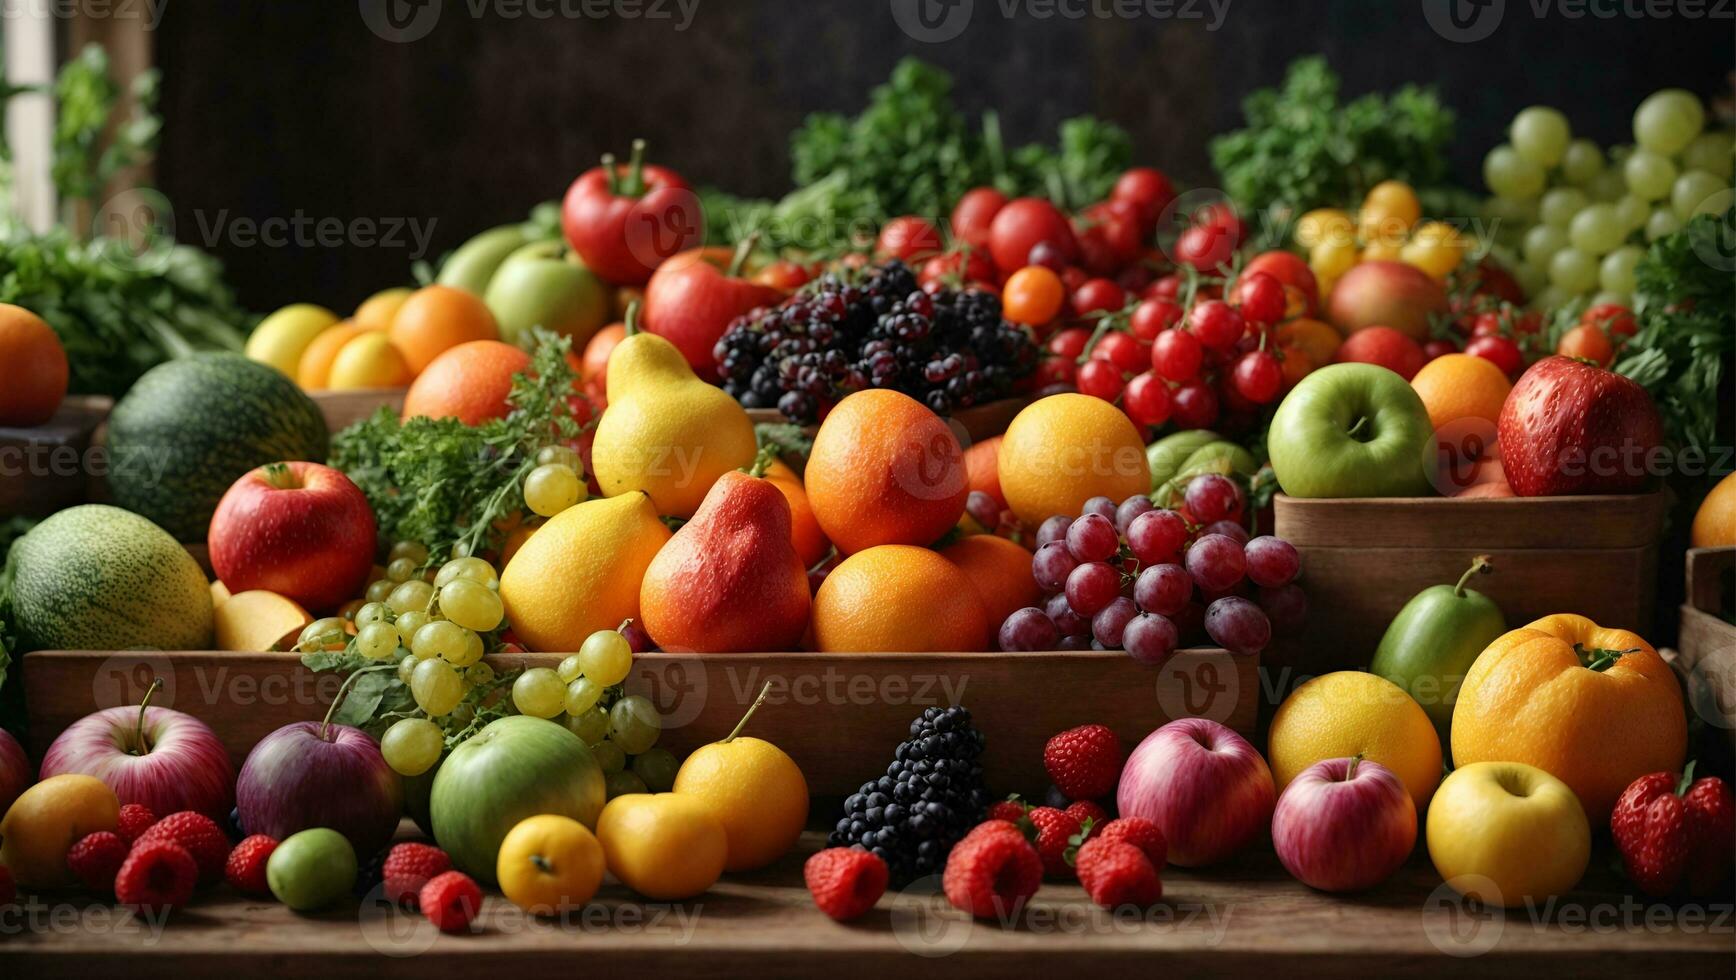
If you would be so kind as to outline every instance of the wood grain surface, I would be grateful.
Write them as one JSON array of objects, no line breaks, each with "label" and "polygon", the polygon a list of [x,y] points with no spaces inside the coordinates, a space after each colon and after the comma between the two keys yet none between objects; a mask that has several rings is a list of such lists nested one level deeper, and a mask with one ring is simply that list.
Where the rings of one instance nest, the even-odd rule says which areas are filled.
[{"label": "wood grain surface", "polygon": [[1686,556],[1687,602],[1681,606],[1678,666],[1685,676],[1691,710],[1703,718],[1709,728],[1722,729],[1726,747],[1736,756],[1736,625],[1724,618],[1736,605],[1731,596],[1730,573],[1736,566],[1736,547],[1690,549]]},{"label": "wood grain surface", "polygon": [[0,517],[20,516],[43,517],[62,509],[90,501],[97,471],[106,468],[106,458],[88,452],[95,443],[92,437],[112,409],[113,400],[105,396],[69,395],[50,420],[40,427],[16,428],[0,426]]},{"label": "wood grain surface", "polygon": [[334,435],[355,422],[370,417],[382,406],[389,406],[395,411],[401,411],[406,397],[407,388],[383,388],[379,389],[344,390],[340,391],[320,390],[307,392],[324,415],[329,431]]},{"label": "wood grain surface", "polygon": [[[1129,747],[1170,719],[1185,716],[1211,717],[1247,734],[1255,729],[1260,691],[1257,657],[1237,657],[1219,649],[1181,652],[1162,668],[1145,667],[1119,652],[908,654],[651,654],[638,657],[627,690],[650,697],[664,717],[663,745],[679,755],[727,735],[763,687],[770,686],[766,703],[753,718],[750,733],[783,747],[797,761],[816,795],[845,795],[883,772],[913,719],[929,706],[968,706],[991,748],[983,761],[991,790],[1040,794],[1048,782],[1041,763],[1043,743],[1056,732],[1091,722],[1109,725]],[[342,678],[306,670],[294,653],[124,652],[40,652],[24,656],[22,666],[34,757],[72,722],[99,708],[137,702],[154,677],[165,681],[152,703],[189,712],[212,725],[238,764],[257,741],[283,724],[322,717]],[[497,670],[559,663],[557,653],[491,656]]]}]

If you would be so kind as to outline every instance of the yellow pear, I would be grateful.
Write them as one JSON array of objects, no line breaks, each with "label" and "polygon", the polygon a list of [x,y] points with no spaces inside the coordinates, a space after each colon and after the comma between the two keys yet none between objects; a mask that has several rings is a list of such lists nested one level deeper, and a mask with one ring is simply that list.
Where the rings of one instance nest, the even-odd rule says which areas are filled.
[{"label": "yellow pear", "polygon": [[640,332],[622,340],[611,353],[607,368],[606,392],[608,404],[598,424],[592,452],[593,469],[603,493],[611,497],[633,491],[649,493],[657,513],[685,518],[693,515],[715,481],[724,473],[750,465],[758,453],[752,423],[744,409],[727,393],[695,376],[679,349],[662,337]]},{"label": "yellow pear", "polygon": [[532,650],[574,652],[593,631],[615,629],[625,618],[638,618],[641,581],[657,552],[672,537],[646,494],[630,493],[615,497],[595,499],[569,507],[548,522],[520,546],[500,576],[499,593],[515,632]]}]

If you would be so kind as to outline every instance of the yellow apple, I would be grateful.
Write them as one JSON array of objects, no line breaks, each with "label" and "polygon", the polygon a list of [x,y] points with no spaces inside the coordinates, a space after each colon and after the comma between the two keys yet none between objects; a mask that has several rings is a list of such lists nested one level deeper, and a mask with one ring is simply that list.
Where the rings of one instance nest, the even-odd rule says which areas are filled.
[{"label": "yellow apple", "polygon": [[1438,786],[1428,811],[1426,827],[1427,848],[1438,873],[1455,890],[1485,903],[1512,907],[1543,900],[1569,890],[1581,879],[1589,858],[1591,829],[1578,797],[1561,780],[1531,765],[1509,762],[1480,762],[1456,770]]}]

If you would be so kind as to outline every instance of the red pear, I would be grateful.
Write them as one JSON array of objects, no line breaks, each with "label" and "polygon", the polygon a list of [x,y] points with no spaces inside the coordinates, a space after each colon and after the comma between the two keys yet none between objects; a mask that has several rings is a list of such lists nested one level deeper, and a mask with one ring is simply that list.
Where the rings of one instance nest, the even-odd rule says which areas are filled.
[{"label": "red pear", "polygon": [[792,515],[783,493],[768,481],[733,470],[724,474],[712,487],[694,515],[655,556],[642,582],[640,600],[642,624],[655,642],[666,651],[725,652],[775,652],[796,649],[807,626],[811,599],[805,567],[791,540]]}]

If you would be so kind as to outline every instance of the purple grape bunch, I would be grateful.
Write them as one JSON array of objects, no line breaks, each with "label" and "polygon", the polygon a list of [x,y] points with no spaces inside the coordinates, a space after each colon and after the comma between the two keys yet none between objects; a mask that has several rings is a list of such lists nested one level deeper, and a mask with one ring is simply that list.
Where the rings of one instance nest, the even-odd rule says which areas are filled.
[{"label": "purple grape bunch", "polygon": [[998,639],[1002,651],[1124,649],[1136,662],[1162,665],[1181,647],[1210,642],[1236,654],[1262,651],[1274,636],[1297,632],[1306,618],[1306,599],[1296,580],[1300,572],[1299,554],[1289,542],[1269,535],[1250,538],[1239,520],[1244,505],[1239,486],[1226,477],[1208,473],[1190,480],[1183,499],[1193,524],[1178,511],[1159,508],[1146,496],[1133,496],[1118,504],[1106,496],[1090,499],[1079,516],[1053,515],[1038,528],[1031,571],[1044,596],[1042,604],[1017,610],[1001,624]]}]

